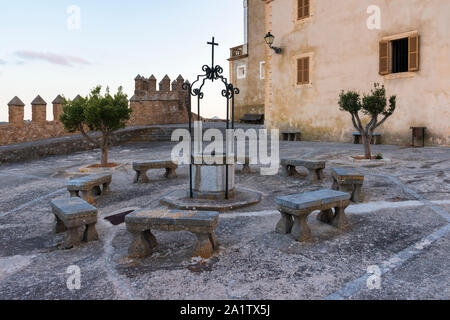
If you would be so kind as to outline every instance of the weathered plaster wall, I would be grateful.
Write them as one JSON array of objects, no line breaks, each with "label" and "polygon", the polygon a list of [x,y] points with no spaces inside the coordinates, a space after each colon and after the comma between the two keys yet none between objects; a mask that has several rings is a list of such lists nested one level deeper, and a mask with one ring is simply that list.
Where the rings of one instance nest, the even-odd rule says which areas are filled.
[{"label": "weathered plaster wall", "polygon": [[[265,47],[266,45],[264,40],[265,30],[264,24],[265,12],[264,2],[260,0],[248,0],[248,38],[247,51],[248,57],[230,61],[232,74],[232,80],[233,85],[241,90],[242,94],[235,96],[235,119],[241,119],[246,113],[259,114],[264,114],[264,84],[265,80],[260,77],[260,63],[265,61]],[[242,65],[246,65],[247,73],[245,79],[238,79],[237,74],[237,68]]]},{"label": "weathered plaster wall", "polygon": [[[450,19],[450,1],[446,0],[425,1],[421,0],[396,1],[386,0],[361,0],[327,1],[311,0],[311,17],[301,22],[296,21],[296,0],[275,0],[266,2],[266,28],[276,36],[275,45],[283,47],[284,53],[276,56],[272,51],[266,50],[270,77],[266,84],[266,126],[272,127],[300,129],[307,140],[327,140],[350,141],[353,129],[349,115],[339,110],[337,104],[340,89],[350,89],[366,92],[377,82],[385,84],[388,95],[396,94],[398,103],[396,112],[378,131],[383,133],[384,143],[405,144],[410,141],[410,126],[426,126],[428,131],[428,143],[439,144],[450,144]],[[420,34],[420,68],[418,72],[402,74],[400,78],[378,75],[379,41],[384,37],[415,30]],[[295,86],[295,62],[297,56],[308,54],[311,60],[311,85]],[[381,30],[369,30],[366,25],[369,15],[365,12],[370,5],[378,5],[381,9]]]}]

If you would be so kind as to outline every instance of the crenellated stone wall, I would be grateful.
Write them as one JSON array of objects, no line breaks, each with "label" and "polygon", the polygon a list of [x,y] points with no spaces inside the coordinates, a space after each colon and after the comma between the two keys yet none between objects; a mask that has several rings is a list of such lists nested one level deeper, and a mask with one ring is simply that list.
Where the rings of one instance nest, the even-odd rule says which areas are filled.
[{"label": "crenellated stone wall", "polygon": [[135,94],[130,100],[130,106],[133,110],[129,125],[175,124],[188,122],[187,102],[187,92],[181,88],[184,83],[184,79],[181,75],[171,83],[170,78],[166,75],[159,84],[159,90],[156,89],[156,79],[153,75],[147,78],[138,75],[135,79]]},{"label": "crenellated stone wall", "polygon": [[[159,84],[159,90],[157,90],[157,80],[153,75],[147,79],[139,75],[135,80],[135,93],[130,100],[130,107],[134,110],[129,121],[126,126],[136,126],[160,124],[176,124],[188,122],[188,116],[186,103],[188,95],[182,88],[184,80],[181,75],[171,83],[170,78],[166,75]],[[32,115],[32,121],[24,121],[24,110],[26,106],[18,97],[14,97],[8,104],[9,118],[9,122],[5,124],[0,124],[0,145],[8,145],[34,141],[51,138],[66,136],[71,134],[66,132],[59,118],[63,111],[63,98],[60,94],[52,101],[54,121],[47,121],[47,115],[46,113],[47,103],[39,94],[31,103]],[[77,95],[76,99],[81,96]]]},{"label": "crenellated stone wall", "polygon": [[25,105],[18,97],[14,97],[8,104],[9,118],[9,122],[5,124],[0,124],[0,145],[7,145],[44,139],[69,135],[65,130],[62,124],[58,119],[62,112],[62,108],[63,98],[59,95],[53,102],[53,107],[54,121],[46,121],[46,112],[47,104],[43,98],[38,95],[31,103],[32,111],[32,121],[24,121],[24,113]]}]

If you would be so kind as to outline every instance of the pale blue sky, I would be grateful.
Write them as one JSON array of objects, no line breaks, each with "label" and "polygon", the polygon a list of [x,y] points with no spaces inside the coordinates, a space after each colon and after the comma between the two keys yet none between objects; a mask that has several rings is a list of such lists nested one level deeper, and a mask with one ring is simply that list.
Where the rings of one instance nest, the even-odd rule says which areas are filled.
[{"label": "pale blue sky", "polygon": [[[138,74],[148,77],[153,73],[160,81],[166,73],[173,80],[180,74],[189,79],[200,73],[202,65],[210,62],[210,46],[205,45],[214,35],[220,45],[216,52],[216,60],[224,69],[227,77],[229,48],[243,43],[243,17],[242,0],[71,0],[18,0],[14,1],[0,0],[0,121],[7,121],[7,103],[16,95],[26,104],[25,119],[31,118],[31,102],[38,93],[48,102],[47,119],[52,120],[51,101],[60,93],[71,99],[77,94],[85,95],[96,85],[110,86],[114,91],[121,84],[130,98],[134,90],[134,78]],[[209,116],[215,115],[224,116],[225,110],[219,91],[206,90],[204,115]],[[77,30],[68,30],[67,23],[69,15],[66,8],[76,4],[81,10],[81,28]]]}]

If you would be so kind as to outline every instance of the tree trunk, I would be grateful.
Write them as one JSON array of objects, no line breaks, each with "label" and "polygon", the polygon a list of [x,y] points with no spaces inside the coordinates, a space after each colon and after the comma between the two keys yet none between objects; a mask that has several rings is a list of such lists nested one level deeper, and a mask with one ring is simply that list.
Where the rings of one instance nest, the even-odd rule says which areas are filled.
[{"label": "tree trunk", "polygon": [[102,153],[101,160],[101,165],[102,167],[106,167],[108,163],[108,136],[104,134],[103,137],[102,145],[101,149]]},{"label": "tree trunk", "polygon": [[102,151],[101,161],[101,165],[102,167],[106,167],[108,163],[108,149],[106,147],[102,147],[101,151]]},{"label": "tree trunk", "polygon": [[370,160],[372,159],[371,154],[370,139],[371,141],[370,135],[368,136],[367,137],[365,133],[361,133],[362,138],[364,147],[365,154],[365,158]]}]

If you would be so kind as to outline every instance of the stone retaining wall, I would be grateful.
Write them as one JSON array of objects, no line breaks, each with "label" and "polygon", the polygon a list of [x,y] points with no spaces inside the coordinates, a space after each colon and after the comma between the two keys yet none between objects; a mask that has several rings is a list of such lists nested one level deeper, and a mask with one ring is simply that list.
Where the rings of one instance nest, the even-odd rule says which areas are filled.
[{"label": "stone retaining wall", "polygon": [[[16,162],[30,160],[53,155],[64,155],[87,150],[96,149],[99,147],[89,142],[81,135],[77,134],[73,135],[27,142],[12,145],[0,146],[0,163]],[[130,127],[117,131],[112,137],[112,141],[113,145],[117,145],[131,141],[170,141],[171,130],[165,132],[162,128],[146,127]],[[102,134],[98,133],[89,134],[92,138],[100,140]]]}]

